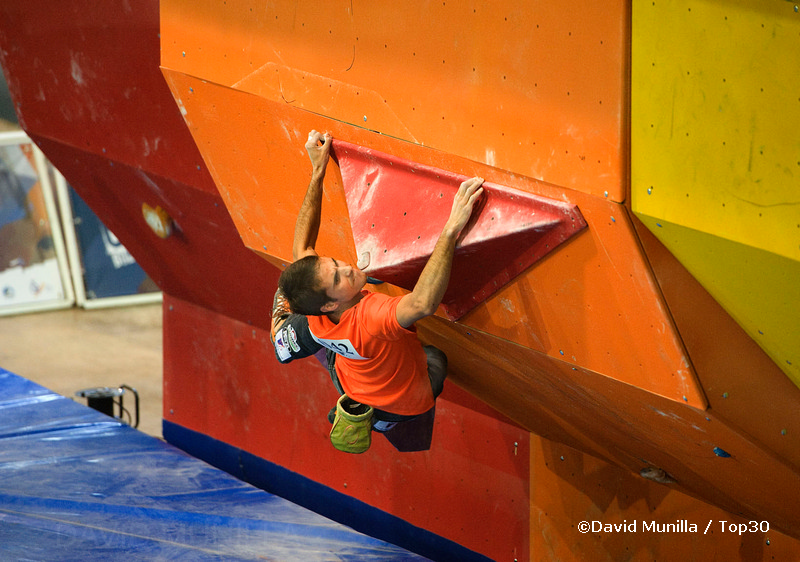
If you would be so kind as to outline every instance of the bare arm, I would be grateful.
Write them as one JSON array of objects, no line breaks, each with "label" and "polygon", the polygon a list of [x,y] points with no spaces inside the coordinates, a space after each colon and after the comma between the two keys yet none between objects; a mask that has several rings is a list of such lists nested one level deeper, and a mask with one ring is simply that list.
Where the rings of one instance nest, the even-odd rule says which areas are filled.
[{"label": "bare arm", "polygon": [[407,328],[420,319],[435,313],[448,286],[456,242],[462,230],[470,218],[475,203],[482,193],[483,178],[472,178],[462,183],[455,197],[450,215],[429,259],[420,276],[412,292],[402,298],[396,309],[396,316],[400,325]]},{"label": "bare arm", "polygon": [[323,188],[323,181],[329,157],[332,137],[327,133],[323,134],[312,130],[305,145],[312,164],[312,176],[303,202],[296,221],[292,253],[295,261],[309,255],[316,255],[315,247],[320,225]]}]

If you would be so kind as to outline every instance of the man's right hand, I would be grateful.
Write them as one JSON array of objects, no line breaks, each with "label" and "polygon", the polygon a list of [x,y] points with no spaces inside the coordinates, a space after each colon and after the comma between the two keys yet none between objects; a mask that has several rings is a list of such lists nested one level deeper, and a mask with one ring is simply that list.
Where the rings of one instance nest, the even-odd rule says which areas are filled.
[{"label": "man's right hand", "polygon": [[407,328],[420,319],[436,313],[448,286],[456,242],[461,231],[469,220],[476,202],[483,192],[483,178],[476,177],[467,180],[462,183],[454,199],[451,213],[429,259],[411,293],[404,296],[398,303],[396,309],[396,317],[399,324]]},{"label": "man's right hand", "polygon": [[314,171],[320,173],[324,173],[329,159],[332,136],[328,133],[322,133],[312,130],[309,134],[305,147],[311,161]]},{"label": "man's right hand", "polygon": [[483,192],[483,188],[481,186],[484,182],[483,178],[476,177],[463,181],[454,198],[451,214],[445,226],[445,232],[457,237],[461,231],[466,225],[472,214],[474,206],[476,202]]}]

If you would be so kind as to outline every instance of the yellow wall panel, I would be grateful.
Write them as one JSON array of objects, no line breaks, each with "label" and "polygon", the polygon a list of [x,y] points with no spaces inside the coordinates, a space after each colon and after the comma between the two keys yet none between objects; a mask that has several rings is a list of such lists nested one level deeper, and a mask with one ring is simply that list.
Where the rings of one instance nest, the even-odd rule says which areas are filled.
[{"label": "yellow wall panel", "polygon": [[792,356],[800,346],[800,185],[800,14],[790,2],[683,0],[676,2],[634,0],[632,14],[631,163],[631,199],[633,211],[800,387],[799,359]]},{"label": "yellow wall panel", "polygon": [[[800,387],[800,273],[800,262],[742,244],[650,217],[643,217],[643,221],[660,239],[673,254],[680,255],[683,264],[703,286],[714,287],[713,296],[764,350],[781,369]],[[736,354],[738,350],[733,349],[729,352]],[[760,373],[753,373],[753,377],[758,377]]]},{"label": "yellow wall panel", "polygon": [[682,0],[674,2],[636,0],[633,9],[632,92],[632,198],[635,212],[667,220],[794,259],[800,259],[800,15],[789,2]]}]

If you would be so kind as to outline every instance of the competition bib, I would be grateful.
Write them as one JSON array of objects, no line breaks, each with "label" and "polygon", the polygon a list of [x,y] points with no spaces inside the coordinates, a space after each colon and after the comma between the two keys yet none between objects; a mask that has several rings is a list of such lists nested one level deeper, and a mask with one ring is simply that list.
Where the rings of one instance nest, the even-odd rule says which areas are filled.
[{"label": "competition bib", "polygon": [[339,355],[340,355],[349,359],[362,360],[366,360],[367,358],[361,356],[355,349],[349,339],[341,339],[335,340],[319,338],[311,332],[312,337],[317,343]]}]

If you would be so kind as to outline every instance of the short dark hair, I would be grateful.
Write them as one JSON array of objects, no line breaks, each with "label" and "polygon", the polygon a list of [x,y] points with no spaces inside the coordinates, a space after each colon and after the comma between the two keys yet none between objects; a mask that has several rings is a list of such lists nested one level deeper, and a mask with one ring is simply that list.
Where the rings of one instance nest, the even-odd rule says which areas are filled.
[{"label": "short dark hair", "polygon": [[283,271],[279,279],[278,285],[288,302],[292,312],[305,315],[324,315],[320,308],[332,300],[320,286],[318,273],[319,263],[319,257],[315,255],[310,255],[292,263]]}]

